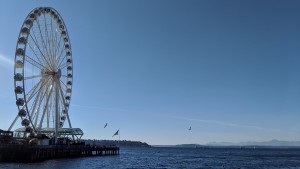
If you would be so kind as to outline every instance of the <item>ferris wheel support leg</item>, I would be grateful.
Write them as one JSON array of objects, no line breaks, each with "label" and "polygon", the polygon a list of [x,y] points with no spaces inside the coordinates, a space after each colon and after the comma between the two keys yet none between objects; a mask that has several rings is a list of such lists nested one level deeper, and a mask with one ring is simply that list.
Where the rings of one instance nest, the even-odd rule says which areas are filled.
[{"label": "ferris wheel support leg", "polygon": [[56,110],[55,115],[55,144],[57,144],[58,140],[58,135],[59,121],[60,123],[59,118],[59,106],[58,108],[59,100],[59,92],[58,79],[56,79],[55,92],[55,108],[56,108],[55,112]]},{"label": "ferris wheel support leg", "polygon": [[[60,91],[60,92],[62,99],[65,111],[66,110],[67,110],[66,104],[64,98],[63,100],[64,96],[63,98],[63,93],[60,83],[58,83]],[[71,121],[70,120],[68,110],[67,113],[66,113],[69,125],[70,128],[72,128]],[[73,142],[75,140],[74,135],[72,135]]]},{"label": "ferris wheel support leg", "polygon": [[9,128],[8,131],[10,131],[14,125],[17,120],[19,116],[18,114]]},{"label": "ferris wheel support leg", "polygon": [[[72,128],[70,120],[68,113],[67,112],[67,117],[70,129],[71,128]],[[75,141],[74,135],[72,135],[73,141]]]}]

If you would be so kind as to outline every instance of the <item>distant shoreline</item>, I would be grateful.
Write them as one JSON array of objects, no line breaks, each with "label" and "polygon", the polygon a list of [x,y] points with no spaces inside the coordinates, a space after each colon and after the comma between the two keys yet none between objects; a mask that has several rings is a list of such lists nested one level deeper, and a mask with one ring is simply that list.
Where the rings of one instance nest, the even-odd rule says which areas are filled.
[{"label": "distant shoreline", "polygon": [[260,142],[253,141],[241,142],[237,143],[227,142],[210,142],[206,144],[201,145],[201,144],[194,143],[188,144],[166,145],[159,145],[159,147],[176,147],[195,148],[239,148],[243,149],[247,148],[247,149],[251,148],[255,149],[256,148],[294,148],[299,149],[300,147],[300,141],[286,141],[274,139],[273,140]]},{"label": "distant shoreline", "polygon": [[110,146],[115,145],[113,146],[128,147],[151,147],[150,145],[144,142],[138,141],[122,140],[100,140],[84,139],[81,141],[84,141],[86,145],[87,144],[101,146]]},{"label": "distant shoreline", "polygon": [[189,144],[181,144],[177,145],[150,145],[153,147],[157,147],[174,148],[199,148],[199,149],[203,148],[207,149],[212,148],[225,148],[242,149],[300,149],[300,146],[267,146],[251,145],[239,146],[235,145],[229,146],[213,146],[207,145]]}]

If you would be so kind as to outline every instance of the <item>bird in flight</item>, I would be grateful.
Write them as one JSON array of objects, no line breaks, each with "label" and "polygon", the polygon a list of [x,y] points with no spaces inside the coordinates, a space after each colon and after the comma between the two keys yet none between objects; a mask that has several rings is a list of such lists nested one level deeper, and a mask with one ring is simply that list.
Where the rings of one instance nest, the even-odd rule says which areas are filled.
[{"label": "bird in flight", "polygon": [[105,129],[107,126],[107,122],[104,127]]},{"label": "bird in flight", "polygon": [[191,131],[191,127],[187,130]]}]

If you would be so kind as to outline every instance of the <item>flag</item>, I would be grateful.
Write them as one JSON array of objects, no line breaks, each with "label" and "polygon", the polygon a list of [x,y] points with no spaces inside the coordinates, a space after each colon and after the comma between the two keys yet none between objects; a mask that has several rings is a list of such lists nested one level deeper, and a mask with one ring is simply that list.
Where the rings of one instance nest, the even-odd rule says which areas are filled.
[{"label": "flag", "polygon": [[112,136],[113,138],[114,136],[119,134],[119,130]]}]

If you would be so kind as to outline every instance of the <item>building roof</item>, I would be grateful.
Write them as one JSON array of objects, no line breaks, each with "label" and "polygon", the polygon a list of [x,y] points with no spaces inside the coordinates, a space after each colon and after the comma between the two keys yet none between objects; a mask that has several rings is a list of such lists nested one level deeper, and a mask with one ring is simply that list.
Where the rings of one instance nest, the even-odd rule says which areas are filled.
[{"label": "building roof", "polygon": [[[59,128],[58,130],[58,134],[61,135],[80,135],[82,136],[84,134],[82,130],[79,128]],[[55,133],[55,128],[43,128],[39,130],[42,134],[50,135]],[[21,128],[19,128],[14,131],[16,132],[25,132],[25,127]]]}]

